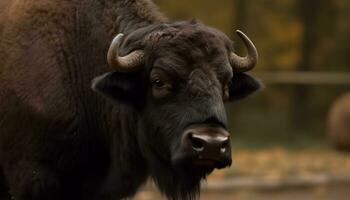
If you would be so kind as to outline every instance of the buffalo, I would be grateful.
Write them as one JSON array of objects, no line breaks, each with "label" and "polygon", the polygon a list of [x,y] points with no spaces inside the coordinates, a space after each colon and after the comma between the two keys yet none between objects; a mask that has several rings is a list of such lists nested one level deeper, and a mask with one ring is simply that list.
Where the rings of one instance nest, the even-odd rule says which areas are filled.
[{"label": "buffalo", "polygon": [[329,138],[331,142],[337,149],[346,151],[350,151],[350,93],[348,92],[337,98],[331,107],[328,117],[328,124],[327,122],[328,131],[327,133]]},{"label": "buffalo", "polygon": [[256,66],[258,56],[256,48],[248,37],[241,30],[237,32],[247,48],[247,55],[242,57],[234,53],[233,42],[224,34],[195,20],[185,21],[171,21],[164,17],[150,0],[29,0],[23,1],[1,0],[0,13],[0,191],[0,199],[31,200],[98,200],[121,199],[133,196],[148,178],[152,178],[164,195],[170,199],[196,199],[199,194],[200,182],[215,169],[231,166],[230,134],[227,129],[227,122],[224,103],[239,100],[258,90],[261,86],[260,82],[246,73]]}]

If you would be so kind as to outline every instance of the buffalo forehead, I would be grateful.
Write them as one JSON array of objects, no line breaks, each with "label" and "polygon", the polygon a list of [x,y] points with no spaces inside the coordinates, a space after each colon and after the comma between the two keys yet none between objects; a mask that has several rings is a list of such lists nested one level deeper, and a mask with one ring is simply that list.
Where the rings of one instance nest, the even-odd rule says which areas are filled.
[{"label": "buffalo forehead", "polygon": [[[153,48],[152,49],[154,57],[153,67],[161,68],[168,73],[175,74],[181,78],[188,77],[194,69],[201,69],[208,74],[216,73],[219,79],[227,79],[227,77],[232,77],[232,70],[229,61],[228,56],[230,49],[231,41],[221,32],[200,24],[187,24],[185,23],[175,28],[171,27],[167,30],[163,30],[164,32],[171,31],[171,34],[162,34],[168,36],[161,39],[157,39],[155,43],[152,44]],[[163,35],[158,33],[157,32],[156,36]]]},{"label": "buffalo forehead", "polygon": [[189,77],[194,70],[198,69],[204,72],[204,74],[212,76],[212,75],[216,75],[217,78],[221,80],[226,80],[232,78],[232,69],[229,63],[228,59],[223,58],[208,60],[204,60],[199,58],[198,60],[189,60],[178,55],[173,55],[169,57],[169,55],[157,58],[153,65],[153,69],[154,68],[160,69],[173,76],[175,76],[181,79]]}]

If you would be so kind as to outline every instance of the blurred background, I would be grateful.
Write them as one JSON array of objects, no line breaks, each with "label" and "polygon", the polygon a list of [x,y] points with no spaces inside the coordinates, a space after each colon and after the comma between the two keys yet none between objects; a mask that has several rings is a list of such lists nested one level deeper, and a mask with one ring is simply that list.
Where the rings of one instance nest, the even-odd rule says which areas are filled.
[{"label": "blurred background", "polygon": [[[266,84],[264,90],[242,101],[227,105],[230,128],[232,134],[234,165],[229,169],[216,171],[203,186],[201,199],[235,199],[239,200],[254,199],[303,199],[332,199],[340,200],[350,198],[350,154],[345,150],[350,148],[350,96],[343,96],[349,91],[350,79],[350,0],[233,0],[153,0],[171,20],[187,20],[195,18],[206,24],[220,29],[236,41],[236,51],[242,56],[246,52],[235,33],[237,29],[243,30],[254,42],[259,50],[260,58],[258,66],[252,73]],[[163,199],[150,183],[137,195],[136,200]]]}]

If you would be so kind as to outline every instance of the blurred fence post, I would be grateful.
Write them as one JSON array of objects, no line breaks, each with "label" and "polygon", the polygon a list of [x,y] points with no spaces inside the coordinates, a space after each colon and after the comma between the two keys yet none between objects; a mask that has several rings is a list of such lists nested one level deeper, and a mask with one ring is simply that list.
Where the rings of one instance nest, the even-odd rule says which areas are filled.
[{"label": "blurred fence post", "polygon": [[317,72],[313,71],[314,72],[289,71],[291,72],[255,72],[254,75],[263,80],[264,83],[267,84],[298,85],[302,87],[306,86],[317,85],[350,85],[350,73],[334,72],[329,72],[325,71],[321,72]]}]

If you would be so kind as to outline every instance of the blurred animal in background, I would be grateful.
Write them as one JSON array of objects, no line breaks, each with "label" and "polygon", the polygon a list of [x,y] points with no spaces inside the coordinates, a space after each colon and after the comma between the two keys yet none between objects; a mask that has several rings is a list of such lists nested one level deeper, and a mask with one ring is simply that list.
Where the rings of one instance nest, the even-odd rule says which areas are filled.
[{"label": "blurred animal in background", "polygon": [[347,93],[336,99],[331,108],[330,111],[328,118],[328,136],[332,144],[337,148],[341,150],[343,150],[350,151],[350,93]]},{"label": "blurred animal in background", "polygon": [[220,169],[231,165],[230,135],[228,131],[224,102],[239,100],[259,89],[261,83],[245,73],[255,67],[258,57],[256,49],[245,33],[237,32],[248,49],[246,58],[234,54],[233,43],[223,33],[196,21],[171,22],[158,12],[154,4],[148,0],[29,0],[25,1],[10,1],[1,8],[0,66],[0,199],[39,200],[120,199],[134,195],[139,188],[150,176],[169,199],[195,199],[199,192],[200,181],[216,168]]}]

